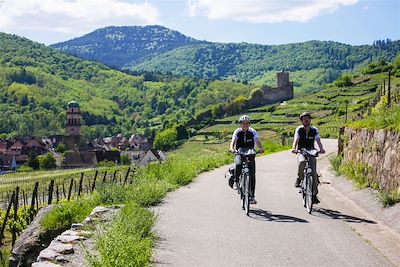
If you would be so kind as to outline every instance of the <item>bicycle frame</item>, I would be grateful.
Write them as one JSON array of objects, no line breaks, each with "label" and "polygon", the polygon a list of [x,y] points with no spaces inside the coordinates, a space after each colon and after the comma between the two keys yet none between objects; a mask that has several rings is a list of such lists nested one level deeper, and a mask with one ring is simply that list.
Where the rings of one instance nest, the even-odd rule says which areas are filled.
[{"label": "bicycle frame", "polygon": [[316,170],[313,170],[310,165],[310,157],[318,157],[318,151],[316,150],[307,150],[303,149],[302,148],[301,153],[305,158],[304,178],[302,182],[301,189],[301,191],[303,199],[303,204],[307,209],[308,213],[311,213],[313,204],[314,186],[312,185],[316,182],[314,179],[314,175],[313,175]]},{"label": "bicycle frame", "polygon": [[246,150],[240,151],[234,154],[239,155],[241,156],[242,166],[242,171],[240,176],[239,177],[239,183],[238,190],[240,194],[242,202],[242,209],[245,210],[247,216],[249,214],[250,202],[250,193],[251,183],[249,166],[253,160],[253,159],[256,154],[255,150],[253,149],[250,149]]}]

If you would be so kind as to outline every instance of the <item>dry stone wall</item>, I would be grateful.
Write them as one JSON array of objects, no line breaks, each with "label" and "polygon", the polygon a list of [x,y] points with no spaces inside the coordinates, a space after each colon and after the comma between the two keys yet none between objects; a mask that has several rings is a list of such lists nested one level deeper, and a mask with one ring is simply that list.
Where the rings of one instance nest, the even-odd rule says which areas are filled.
[{"label": "dry stone wall", "polygon": [[375,182],[384,190],[388,192],[394,190],[398,190],[400,193],[400,134],[382,129],[378,130],[358,129],[346,128],[343,135],[344,147],[344,162],[350,162],[358,164],[367,164],[371,171],[368,174],[368,179]]}]

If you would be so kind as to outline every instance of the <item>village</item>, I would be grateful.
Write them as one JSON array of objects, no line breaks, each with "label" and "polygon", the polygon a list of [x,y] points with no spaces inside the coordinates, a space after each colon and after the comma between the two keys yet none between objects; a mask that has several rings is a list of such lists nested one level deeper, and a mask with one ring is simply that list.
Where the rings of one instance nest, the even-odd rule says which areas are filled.
[{"label": "village", "polygon": [[[29,158],[50,154],[55,160],[55,164],[57,169],[88,168],[95,167],[102,162],[110,162],[115,164],[128,163],[143,166],[154,161],[164,161],[166,157],[165,153],[152,148],[151,143],[145,138],[137,134],[133,134],[128,138],[119,133],[117,136],[97,138],[93,140],[86,140],[81,134],[81,112],[79,104],[75,101],[70,101],[67,106],[66,115],[66,130],[65,135],[53,135],[46,138],[30,137],[25,137],[10,139],[0,139],[0,170],[2,174],[8,171],[15,171],[28,162]],[[128,159],[123,162],[123,158]]]}]

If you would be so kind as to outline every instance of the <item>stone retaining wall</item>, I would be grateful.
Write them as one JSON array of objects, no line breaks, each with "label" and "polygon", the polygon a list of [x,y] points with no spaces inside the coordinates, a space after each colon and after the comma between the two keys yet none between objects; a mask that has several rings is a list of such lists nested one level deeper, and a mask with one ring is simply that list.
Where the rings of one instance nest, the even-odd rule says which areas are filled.
[{"label": "stone retaining wall", "polygon": [[357,129],[346,128],[342,137],[344,145],[344,162],[367,164],[371,171],[368,173],[368,179],[377,183],[380,187],[382,189],[388,192],[394,190],[398,190],[400,193],[400,135],[397,133],[385,130],[379,130]]}]

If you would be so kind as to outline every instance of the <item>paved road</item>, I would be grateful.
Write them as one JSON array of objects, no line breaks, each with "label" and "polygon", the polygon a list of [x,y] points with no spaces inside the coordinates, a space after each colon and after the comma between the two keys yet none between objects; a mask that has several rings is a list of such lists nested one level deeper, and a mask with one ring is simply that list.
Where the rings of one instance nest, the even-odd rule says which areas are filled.
[{"label": "paved road", "polygon": [[[344,213],[335,207],[328,206],[332,199],[329,194],[325,194],[322,185],[320,192],[321,202],[310,216],[303,207],[300,194],[293,186],[296,169],[295,156],[287,151],[260,157],[256,159],[257,173],[256,197],[259,204],[253,206],[249,217],[242,211],[238,194],[229,188],[224,177],[227,166],[201,175],[191,184],[168,195],[163,204],[155,208],[160,218],[155,228],[160,239],[155,252],[155,263],[159,266],[393,266],[391,262],[384,257],[349,226],[348,221],[357,224],[375,224],[374,221]],[[327,151],[336,151],[336,142],[330,140],[324,140]],[[327,165],[327,158],[319,160],[319,169]]]}]

